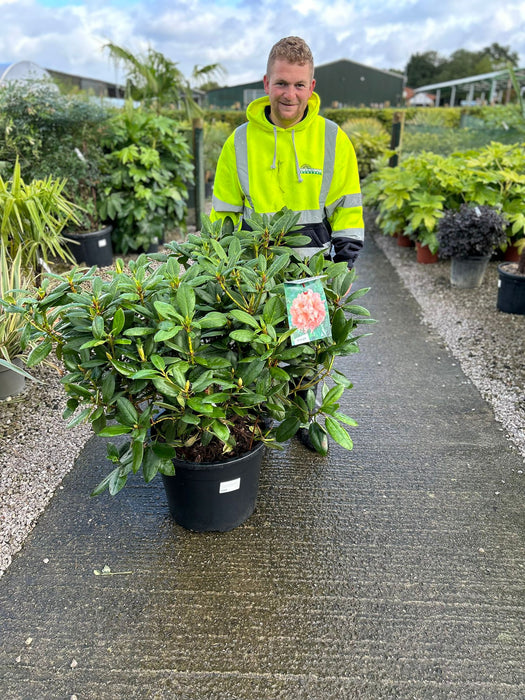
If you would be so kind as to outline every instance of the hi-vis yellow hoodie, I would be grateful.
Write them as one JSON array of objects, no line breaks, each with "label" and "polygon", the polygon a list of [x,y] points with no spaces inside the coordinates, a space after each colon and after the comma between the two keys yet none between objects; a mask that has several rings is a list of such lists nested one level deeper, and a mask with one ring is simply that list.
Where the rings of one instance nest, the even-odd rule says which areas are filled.
[{"label": "hi-vis yellow hoodie", "polygon": [[351,268],[363,244],[364,232],[361,196],[357,163],[354,149],[347,135],[334,123],[319,115],[320,101],[315,91],[310,98],[305,116],[299,123],[287,129],[276,126],[269,121],[270,102],[267,96],[256,100],[249,105],[247,111],[248,122],[238,127],[225,143],[218,162],[214,183],[211,220],[230,216],[236,225],[244,224],[254,211],[261,214],[272,214],[285,207],[301,214],[299,224],[303,226],[302,233],[310,236],[312,242],[300,252],[309,258],[321,249],[328,255],[333,251],[335,262],[346,260]]}]

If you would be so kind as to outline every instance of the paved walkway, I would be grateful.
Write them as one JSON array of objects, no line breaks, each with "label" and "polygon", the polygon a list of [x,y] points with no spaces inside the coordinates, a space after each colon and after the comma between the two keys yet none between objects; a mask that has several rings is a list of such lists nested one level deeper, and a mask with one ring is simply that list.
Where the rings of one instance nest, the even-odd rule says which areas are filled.
[{"label": "paved walkway", "polygon": [[[160,478],[147,487],[138,480],[115,498],[88,499],[89,490],[102,478],[105,449],[102,439],[91,439],[0,583],[0,689],[3,700],[130,700],[266,700],[499,698],[506,700],[525,699],[525,534],[523,461],[506,440],[487,405],[430,329],[420,323],[419,309],[380,250],[369,240],[359,263],[360,286],[374,286],[364,301],[378,320],[373,336],[362,341],[362,352],[340,364],[354,381],[345,410],[361,424],[353,433],[356,448],[350,454],[332,443],[328,458],[316,458],[295,441],[265,458],[256,513],[242,526],[227,534],[193,534],[170,521]],[[95,576],[106,564],[114,575]]]}]

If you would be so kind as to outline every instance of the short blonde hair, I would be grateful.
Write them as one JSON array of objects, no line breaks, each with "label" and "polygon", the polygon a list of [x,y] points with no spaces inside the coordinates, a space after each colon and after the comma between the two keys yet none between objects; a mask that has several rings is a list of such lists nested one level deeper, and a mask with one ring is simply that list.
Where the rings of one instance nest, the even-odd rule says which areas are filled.
[{"label": "short blonde hair", "polygon": [[313,78],[314,66],[313,56],[309,47],[301,37],[291,36],[280,39],[271,49],[268,57],[267,66],[267,75],[270,74],[272,66],[276,60],[284,60],[292,64],[307,65],[311,67],[312,78]]}]

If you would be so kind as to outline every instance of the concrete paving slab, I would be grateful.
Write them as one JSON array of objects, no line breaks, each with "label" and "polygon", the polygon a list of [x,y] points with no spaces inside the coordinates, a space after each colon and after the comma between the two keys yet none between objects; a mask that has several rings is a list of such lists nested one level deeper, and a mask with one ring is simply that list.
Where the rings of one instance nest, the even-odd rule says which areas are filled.
[{"label": "concrete paving slab", "polygon": [[[191,534],[169,519],[161,479],[147,486],[137,479],[118,496],[90,499],[88,494],[104,475],[105,442],[93,437],[0,582],[0,692],[6,700],[108,699],[245,700],[427,698],[491,698],[525,699],[525,574],[523,461],[505,437],[487,405],[433,332],[421,323],[419,309],[374,241],[368,241],[359,264],[359,285],[374,287],[364,301],[378,320],[371,337],[362,340],[362,352],[340,363],[355,383],[343,409],[361,424],[352,433],[356,446],[350,454],[333,443],[326,459],[311,454],[295,440],[265,457],[256,512],[245,524],[229,533]],[[95,576],[107,564],[113,575]]]}]

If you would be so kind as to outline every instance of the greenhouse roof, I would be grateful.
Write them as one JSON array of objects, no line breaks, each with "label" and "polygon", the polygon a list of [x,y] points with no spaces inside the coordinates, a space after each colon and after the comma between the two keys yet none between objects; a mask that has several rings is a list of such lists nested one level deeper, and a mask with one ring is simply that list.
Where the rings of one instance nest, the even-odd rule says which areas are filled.
[{"label": "greenhouse roof", "polygon": [[[443,88],[465,85],[469,85],[475,83],[490,83],[493,81],[504,80],[508,80],[510,74],[508,69],[502,69],[502,70],[481,74],[443,82],[425,85],[414,89],[414,93],[426,92]],[[518,69],[515,69],[516,78],[520,81],[525,81],[525,68]]]}]

